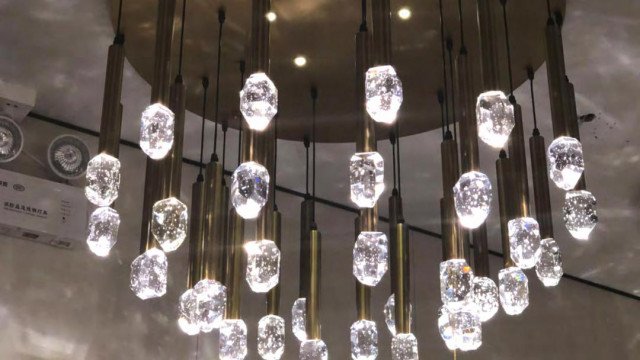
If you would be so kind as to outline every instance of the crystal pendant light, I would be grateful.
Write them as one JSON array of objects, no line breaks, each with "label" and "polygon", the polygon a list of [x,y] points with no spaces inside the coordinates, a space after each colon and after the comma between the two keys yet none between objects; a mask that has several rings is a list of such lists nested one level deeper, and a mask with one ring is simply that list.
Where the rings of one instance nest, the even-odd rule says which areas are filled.
[{"label": "crystal pendant light", "polygon": [[389,65],[383,65],[369,68],[366,73],[365,84],[366,110],[373,120],[381,123],[390,124],[394,122],[403,100],[403,94],[402,83],[393,67]]},{"label": "crystal pendant light", "polygon": [[490,211],[492,196],[492,186],[490,180],[485,174],[475,171],[465,173],[461,176],[453,188],[455,208],[460,223],[463,227],[471,229],[477,228],[484,223]]},{"label": "crystal pendant light", "polygon": [[597,212],[597,203],[596,199],[591,192],[584,190],[578,190],[574,191],[570,191],[565,194],[565,201],[563,209],[563,220],[567,229],[575,239],[582,240],[588,240],[589,235],[596,225],[598,221]]},{"label": "crystal pendant light", "polygon": [[519,267],[512,267],[501,269],[499,273],[499,290],[500,302],[506,314],[511,315],[519,315],[529,306],[529,297],[528,280],[523,271]]},{"label": "crystal pendant light", "polygon": [[[395,316],[395,295],[391,294],[384,306],[383,311],[385,322],[390,333],[394,336],[396,335]],[[409,320],[410,324],[409,325],[411,329],[413,320],[412,315],[413,309],[412,304],[410,304],[409,311]]]},{"label": "crystal pendant light", "polygon": [[381,155],[377,152],[364,152],[354,154],[350,160],[350,181],[351,199],[359,208],[372,208],[376,203],[383,192],[385,187],[384,180],[384,161]]},{"label": "crystal pendant light", "polygon": [[392,342],[391,348],[392,356],[392,360],[419,360],[418,351],[418,345],[416,337],[411,333],[401,333],[394,336]]},{"label": "crystal pendant light", "polygon": [[166,252],[170,252],[176,250],[182,244],[186,237],[188,222],[188,210],[186,204],[173,197],[158,201],[154,205],[152,211],[151,232],[162,248]]},{"label": "crystal pendant light", "polygon": [[237,213],[244,219],[253,219],[257,217],[260,211],[267,201],[270,177],[266,168],[258,163],[252,161],[241,164],[234,172],[231,180],[232,182],[230,191],[232,203]]},{"label": "crystal pendant light", "polygon": [[576,139],[571,137],[561,136],[556,139],[549,145],[547,153],[548,161],[549,176],[558,187],[564,190],[570,190],[574,188],[582,175],[584,168],[583,152],[581,143]]},{"label": "crystal pendant light", "polygon": [[104,257],[108,255],[110,251],[117,241],[118,231],[120,223],[120,217],[118,213],[115,209],[108,207],[99,207],[91,215],[89,221],[89,234],[87,240],[87,244],[90,250],[97,256]]},{"label": "crystal pendant light", "polygon": [[351,346],[351,358],[354,360],[373,360],[377,358],[378,354],[378,334],[376,324],[375,322],[367,320],[360,320],[353,323],[350,330]]},{"label": "crystal pendant light", "polygon": [[131,265],[130,282],[130,288],[139,298],[143,300],[160,297],[166,293],[167,279],[167,258],[165,254],[162,250],[156,248],[152,248],[135,258]]},{"label": "crystal pendant light", "polygon": [[188,289],[180,296],[178,310],[179,314],[178,323],[180,329],[186,334],[192,336],[197,335],[200,331],[200,327],[198,323],[197,308],[197,296],[193,289]]},{"label": "crystal pendant light", "polygon": [[498,287],[490,277],[477,276],[473,278],[471,294],[471,306],[473,306],[473,311],[478,314],[479,318],[483,322],[490,320],[499,310],[499,296]]},{"label": "crystal pendant light", "polygon": [[88,162],[86,173],[86,178],[85,195],[90,202],[97,206],[108,206],[116,200],[118,196],[120,181],[120,161],[116,158],[105,153],[96,156]]},{"label": "crystal pendant light", "polygon": [[294,303],[291,310],[292,318],[292,331],[295,337],[301,342],[307,340],[306,325],[306,298],[298,298]]},{"label": "crystal pendant light", "polygon": [[471,291],[474,275],[471,268],[464,259],[451,259],[440,263],[440,281],[441,299],[444,305],[450,310],[455,310],[460,309],[467,304]]},{"label": "crystal pendant light", "polygon": [[283,356],[285,347],[285,320],[279,316],[275,315],[266,315],[259,321],[258,328],[257,346],[260,357],[265,360],[278,360]]},{"label": "crystal pendant light", "polygon": [[501,91],[488,91],[478,95],[476,106],[476,114],[478,130],[478,135],[482,141],[495,148],[502,148],[508,139],[511,132],[515,125],[513,105],[509,101],[505,94]]},{"label": "crystal pendant light", "polygon": [[438,323],[439,332],[447,347],[451,350],[469,351],[478,349],[482,343],[482,330],[481,321],[478,315],[474,312],[467,309],[462,309],[455,311],[449,310],[446,306],[442,306],[439,310]]},{"label": "crystal pendant light", "polygon": [[225,314],[227,299],[227,294],[226,287],[216,280],[207,279],[203,279],[196,284],[193,289],[197,299],[197,309],[196,313],[198,324],[201,332],[208,333],[219,328]]},{"label": "crystal pendant light", "polygon": [[265,129],[276,114],[278,110],[278,91],[274,84],[265,73],[260,72],[250,75],[243,88],[240,92],[240,109],[243,116],[251,129],[261,131]]},{"label": "crystal pendant light", "polygon": [[141,118],[140,146],[144,153],[152,159],[157,160],[164,158],[168,153],[172,147],[174,139],[174,135],[175,115],[169,108],[160,103],[149,105],[143,112]]},{"label": "crystal pendant light", "polygon": [[245,322],[239,319],[226,319],[221,322],[219,337],[219,356],[220,360],[243,360],[247,355],[247,328]]},{"label": "crystal pendant light", "polygon": [[508,221],[508,230],[511,258],[519,268],[525,269],[529,269],[534,267],[540,257],[540,236],[539,225],[535,219],[528,217],[523,217]]},{"label": "crystal pendant light", "polygon": [[381,232],[361,232],[358,237],[353,249],[353,273],[360,283],[369,286],[376,286],[388,270],[389,256],[388,241],[386,235]]},{"label": "crystal pendant light", "polygon": [[257,293],[266,293],[278,284],[280,273],[280,251],[275,243],[270,240],[259,240],[247,242],[244,246],[247,255],[246,280],[252,290]]},{"label": "crystal pendant light", "polygon": [[545,287],[552,287],[558,285],[563,274],[562,264],[562,260],[559,247],[554,239],[550,238],[541,240],[541,255],[536,265],[536,274]]},{"label": "crystal pendant light", "polygon": [[328,350],[326,345],[323,340],[319,339],[304,340],[300,345],[300,349],[299,360],[328,360]]}]

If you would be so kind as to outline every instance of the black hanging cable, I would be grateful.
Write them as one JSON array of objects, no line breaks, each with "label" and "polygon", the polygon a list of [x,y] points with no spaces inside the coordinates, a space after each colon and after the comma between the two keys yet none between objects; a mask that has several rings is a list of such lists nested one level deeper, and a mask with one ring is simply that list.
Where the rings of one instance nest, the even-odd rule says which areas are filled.
[{"label": "black hanging cable", "polygon": [[226,19],[226,15],[224,7],[220,7],[218,10],[219,30],[218,43],[217,64],[216,77],[216,93],[215,102],[214,135],[214,144],[213,148],[212,161],[217,161],[217,150],[218,128],[218,121],[219,107],[220,79],[221,57],[221,45],[223,25]]},{"label": "black hanging cable", "polygon": [[183,0],[183,4],[181,18],[181,30],[180,39],[179,52],[178,73],[177,77],[180,78],[182,77],[183,57],[184,34],[185,30],[186,8],[186,0]]},{"label": "black hanging cable", "polygon": [[510,45],[510,41],[507,15],[506,4],[507,0],[500,0],[502,5],[503,15],[503,19],[505,31],[506,48],[507,52],[508,70],[509,82],[511,98],[513,98],[514,94],[513,78],[512,73],[511,52]]},{"label": "black hanging cable", "polygon": [[273,195],[273,211],[277,211],[278,209],[276,201],[277,190],[275,190],[277,186],[277,171],[278,149],[278,118],[277,114],[274,118],[274,154],[273,177],[274,190]]},{"label": "black hanging cable", "polygon": [[438,89],[437,94],[438,102],[440,107],[441,117],[441,121],[442,137],[444,140],[445,136],[445,121],[444,100],[444,93],[442,89]]},{"label": "black hanging cable", "polygon": [[359,31],[364,32],[368,31],[367,24],[367,0],[362,0],[361,3],[361,18],[362,18]]},{"label": "black hanging cable", "polygon": [[398,192],[398,193],[401,197],[402,191],[401,170],[400,154],[401,152],[400,145],[401,141],[401,137],[399,133],[399,127],[398,130],[396,137],[396,154],[397,170]]},{"label": "black hanging cable", "polygon": [[546,0],[546,1],[548,16],[551,19],[553,19],[551,7],[550,0]]},{"label": "black hanging cable", "polygon": [[446,61],[445,45],[444,26],[444,21],[442,0],[439,0],[440,23],[441,41],[441,50],[443,71],[444,93],[443,99],[444,99],[445,116],[446,122],[445,121],[446,127],[446,131],[450,130],[449,129],[448,116],[448,102],[447,98],[448,92],[447,80]]},{"label": "black hanging cable", "polygon": [[455,95],[453,67],[452,54],[453,43],[451,38],[447,38],[446,42],[449,62],[449,75],[451,87],[450,95],[451,111],[451,122],[453,125],[453,133],[454,139],[457,139],[456,110],[455,112]]},{"label": "black hanging cable", "polygon": [[305,186],[305,192],[307,199],[310,195],[309,190],[309,154],[310,140],[308,135],[305,135],[303,139],[303,143],[305,147],[306,159],[306,165]]},{"label": "black hanging cable", "polygon": [[540,135],[539,130],[537,124],[537,118],[535,104],[535,98],[533,82],[534,76],[534,72],[532,67],[528,65],[527,69],[527,73],[530,84],[531,101],[532,105],[532,110],[534,126],[533,134],[536,135]]},{"label": "black hanging cable", "polygon": [[228,122],[225,118],[222,123],[223,139],[223,143],[222,148],[223,146],[222,153],[222,165],[223,173],[226,168],[225,166],[226,162],[226,142],[228,126]]},{"label": "black hanging cable", "polygon": [[124,0],[120,0],[118,8],[117,22],[115,38],[114,39],[114,44],[123,44],[124,42],[124,35],[121,30],[122,15],[123,1]]},{"label": "black hanging cable", "polygon": [[207,93],[209,84],[209,80],[207,77],[203,77],[202,80],[203,91],[204,95],[203,96],[203,100],[201,132],[200,153],[199,169],[198,180],[203,179],[202,171],[203,169],[203,161],[204,143],[204,139],[206,112]]},{"label": "black hanging cable", "polygon": [[318,95],[318,91],[316,87],[312,85],[311,89],[312,107],[312,136],[311,134],[312,142],[312,148],[313,152],[312,159],[312,168],[313,172],[312,183],[312,196],[314,200],[314,206],[315,208],[316,188],[316,106]]},{"label": "black hanging cable", "polygon": [[396,174],[396,139],[395,134],[392,130],[390,133],[389,139],[391,144],[392,152],[392,156],[393,162],[392,160],[393,169],[392,167],[393,173],[393,189],[395,190],[397,189]]},{"label": "black hanging cable", "polygon": [[462,0],[458,0],[458,11],[459,19],[460,35],[461,53],[464,48],[466,54],[465,40],[464,36],[463,15],[463,11]]},{"label": "black hanging cable", "polygon": [[[242,116],[241,114],[239,118],[238,135],[238,166],[239,166],[241,162],[242,146],[242,137],[243,131]],[[244,79],[246,67],[246,64],[244,60],[240,60],[242,61],[239,61],[239,65],[241,77],[240,78],[240,89],[242,89],[244,84]]]}]

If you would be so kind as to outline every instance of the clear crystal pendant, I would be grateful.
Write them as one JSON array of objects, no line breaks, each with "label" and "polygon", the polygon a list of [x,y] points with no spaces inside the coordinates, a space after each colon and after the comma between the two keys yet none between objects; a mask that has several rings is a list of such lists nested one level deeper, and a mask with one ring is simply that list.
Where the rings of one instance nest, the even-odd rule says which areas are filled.
[{"label": "clear crystal pendant", "polygon": [[258,326],[258,331],[257,346],[260,357],[265,360],[278,360],[283,356],[285,347],[285,320],[279,316],[273,315],[267,315],[260,320]]},{"label": "clear crystal pendant", "polygon": [[166,293],[167,279],[167,270],[168,266],[166,254],[161,250],[156,248],[152,248],[135,258],[131,265],[130,282],[130,288],[139,298],[143,300],[160,297]]},{"label": "clear crystal pendant", "polygon": [[353,250],[353,273],[360,283],[369,286],[376,286],[387,271],[389,259],[388,248],[388,241],[386,235],[381,232],[361,232],[358,237]]},{"label": "clear crystal pendant", "polygon": [[120,161],[116,158],[104,153],[102,153],[91,159],[88,163],[86,173],[86,178],[85,195],[90,202],[97,206],[109,206],[117,199],[119,190],[120,180]]},{"label": "clear crystal pendant", "polygon": [[303,341],[300,346],[299,360],[328,360],[328,350],[326,345],[323,340],[317,339]]},{"label": "clear crystal pendant", "polygon": [[559,247],[554,239],[550,238],[541,240],[541,255],[536,265],[536,274],[545,287],[552,287],[558,285],[563,275],[562,260]]},{"label": "clear crystal pendant", "polygon": [[506,314],[511,315],[519,315],[529,306],[529,297],[528,280],[523,271],[519,267],[512,267],[501,269],[499,273],[499,290],[500,302]]},{"label": "clear crystal pendant", "polygon": [[162,248],[166,252],[170,252],[176,250],[183,242],[186,238],[188,222],[188,210],[186,205],[176,198],[172,197],[154,203],[152,210],[151,232]]},{"label": "clear crystal pendant", "polygon": [[554,140],[549,146],[547,151],[549,175],[551,179],[558,187],[564,190],[569,190],[573,189],[581,177],[584,170],[584,163],[582,145],[577,139],[571,137],[561,136]]},{"label": "clear crystal pendant", "polygon": [[499,310],[499,296],[498,287],[492,279],[488,277],[476,276],[473,280],[471,294],[471,306],[473,306],[473,311],[478,314],[479,318],[483,322],[490,320]]},{"label": "clear crystal pendant", "polygon": [[529,269],[534,267],[540,257],[540,238],[539,225],[535,219],[528,217],[522,217],[508,221],[508,229],[510,248],[511,258],[517,266],[523,269]]},{"label": "clear crystal pendant", "polygon": [[220,360],[243,360],[247,355],[247,328],[245,323],[243,320],[235,319],[226,319],[221,322],[219,338],[219,356]]},{"label": "clear crystal pendant", "polygon": [[244,246],[247,256],[246,280],[253,292],[260,293],[266,293],[278,284],[280,273],[280,251],[275,243],[270,240],[259,240],[247,242]]},{"label": "clear crystal pendant", "polygon": [[147,107],[143,112],[141,118],[140,147],[146,155],[155,160],[164,158],[172,148],[174,139],[174,125],[175,115],[169,108],[160,103],[156,103]]},{"label": "clear crystal pendant", "polygon": [[452,311],[446,308],[446,306],[442,306],[439,310],[438,323],[439,332],[446,345],[450,350],[454,350],[458,349],[464,351],[476,350],[482,345],[482,331],[481,322],[479,316],[473,312],[465,309],[456,311]]},{"label": "clear crystal pendant", "polygon": [[453,188],[455,209],[460,223],[463,227],[471,229],[477,228],[484,223],[489,214],[492,200],[492,186],[490,180],[485,174],[475,171],[465,173],[461,176]]},{"label": "clear crystal pendant", "polygon": [[[384,306],[383,311],[385,322],[390,333],[395,336],[396,335],[395,316],[395,294],[391,294]],[[410,328],[411,328],[413,320],[412,314],[413,310],[412,304],[410,304],[409,313]]]},{"label": "clear crystal pendant", "polygon": [[253,219],[257,217],[260,211],[267,201],[270,177],[266,168],[258,163],[252,161],[241,164],[234,172],[231,181],[232,182],[230,191],[232,203],[237,213],[244,219]]},{"label": "clear crystal pendant", "polygon": [[247,79],[243,88],[240,92],[240,109],[243,116],[251,129],[261,131],[265,129],[276,114],[278,110],[278,91],[274,84],[266,74],[261,72],[253,74]]},{"label": "clear crystal pendant", "polygon": [[227,298],[226,291],[226,287],[216,280],[204,279],[198,282],[194,287],[194,292],[197,298],[197,317],[198,325],[201,331],[207,333],[219,328],[225,314]]},{"label": "clear crystal pendant", "polygon": [[597,211],[597,203],[596,199],[591,192],[584,190],[578,190],[576,191],[570,191],[565,194],[565,201],[563,209],[563,220],[567,229],[575,239],[582,240],[588,240],[590,234],[598,222]]},{"label": "clear crystal pendant", "polygon": [[292,331],[295,337],[301,342],[307,340],[306,325],[306,298],[298,298],[294,303],[292,307]]},{"label": "clear crystal pendant", "polygon": [[440,281],[441,299],[444,305],[451,310],[459,309],[467,305],[471,294],[472,282],[475,277],[471,268],[464,259],[451,259],[440,263]]},{"label": "clear crystal pendant", "polygon": [[402,83],[393,67],[389,65],[383,65],[370,68],[366,71],[365,82],[366,108],[368,113],[374,121],[382,123],[390,124],[394,122],[403,100],[403,92]]},{"label": "clear crystal pendant", "polygon": [[119,225],[120,225],[120,217],[118,213],[115,209],[108,207],[99,207],[91,215],[89,221],[89,234],[87,240],[88,247],[96,256],[106,257],[117,241]]},{"label": "clear crystal pendant", "polygon": [[351,341],[351,356],[352,360],[373,360],[377,358],[378,354],[378,334],[376,324],[375,322],[366,320],[359,320],[352,324],[350,333]]},{"label": "clear crystal pendant", "polygon": [[384,182],[384,161],[381,155],[377,152],[364,152],[354,154],[350,160],[350,181],[351,199],[359,208],[372,208],[376,203],[383,192],[385,187]]},{"label": "clear crystal pendant", "polygon": [[495,148],[502,148],[507,141],[515,125],[513,105],[509,101],[505,94],[501,91],[489,91],[483,93],[478,96],[476,106],[476,112],[478,131],[478,135],[483,142]]},{"label": "clear crystal pendant", "polygon": [[392,360],[419,360],[418,349],[418,345],[416,337],[411,333],[401,333],[394,336],[392,342],[391,348],[392,356]]},{"label": "clear crystal pendant", "polygon": [[200,331],[200,327],[198,323],[197,310],[197,296],[193,289],[187,289],[181,296],[179,300],[179,315],[178,324],[181,330],[186,334],[192,336],[197,335]]}]

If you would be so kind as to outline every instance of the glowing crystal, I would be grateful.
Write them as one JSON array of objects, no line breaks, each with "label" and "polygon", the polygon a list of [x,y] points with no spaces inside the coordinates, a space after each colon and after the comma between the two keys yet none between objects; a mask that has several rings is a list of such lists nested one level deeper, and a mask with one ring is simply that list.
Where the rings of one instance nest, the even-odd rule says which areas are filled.
[{"label": "glowing crystal", "polygon": [[473,306],[473,311],[478,314],[479,317],[482,322],[487,321],[495,315],[499,309],[499,296],[498,287],[492,279],[488,277],[476,276],[473,280],[471,294],[471,306]]},{"label": "glowing crystal", "polygon": [[114,202],[118,197],[120,181],[120,161],[116,158],[104,153],[96,156],[89,161],[86,172],[86,179],[85,194],[88,200],[95,205],[100,206],[108,206]]},{"label": "glowing crystal", "polygon": [[389,65],[371,67],[366,73],[365,84],[366,109],[370,116],[377,122],[389,124],[394,122],[403,100],[403,94],[402,83],[393,67]]},{"label": "glowing crystal", "polygon": [[515,125],[513,105],[509,101],[505,94],[501,91],[489,91],[483,93],[478,96],[476,106],[476,114],[478,130],[478,135],[482,141],[495,148],[502,148],[508,139]]},{"label": "glowing crystal", "polygon": [[278,110],[278,91],[274,84],[265,73],[258,72],[253,74],[247,79],[243,88],[240,92],[240,111],[251,129],[261,131],[265,129],[276,114]]},{"label": "glowing crystal", "polygon": [[569,190],[573,189],[579,180],[584,170],[584,163],[582,147],[581,143],[576,139],[571,137],[561,136],[554,140],[549,146],[547,151],[549,176],[558,187],[565,190]]},{"label": "glowing crystal", "polygon": [[270,178],[267,169],[263,166],[253,161],[241,164],[233,173],[231,181],[232,182],[230,191],[232,204],[240,216],[245,219],[253,219],[258,216],[262,207],[266,204],[268,195]]},{"label": "glowing crystal", "polygon": [[91,215],[89,221],[89,234],[87,240],[88,247],[96,256],[106,257],[117,241],[119,225],[120,225],[120,217],[117,211],[109,207],[99,207]]},{"label": "glowing crystal", "polygon": [[139,298],[143,300],[160,297],[166,293],[167,277],[167,258],[164,252],[156,248],[152,248],[135,258],[131,265],[130,282],[130,288]]},{"label": "glowing crystal", "polygon": [[438,326],[440,334],[446,345],[450,350],[454,350],[458,349],[464,351],[474,350],[479,348],[482,343],[482,333],[481,322],[478,315],[470,311],[466,310],[452,311],[446,308],[446,306],[442,306],[439,311]]},{"label": "glowing crystal", "polygon": [[176,250],[182,244],[185,239],[187,234],[188,218],[188,210],[186,205],[176,198],[172,197],[156,202],[154,205],[152,211],[151,232],[162,248],[166,252],[170,252]]},{"label": "glowing crystal", "polygon": [[194,287],[194,292],[197,297],[197,317],[198,325],[201,331],[207,333],[215,329],[219,328],[225,314],[227,297],[226,292],[226,287],[216,280],[206,279],[202,279]]},{"label": "glowing crystal", "polygon": [[197,296],[193,290],[194,289],[187,289],[181,296],[179,300],[179,315],[178,324],[181,330],[186,334],[191,336],[196,335],[200,332],[200,327],[198,323],[197,310]]},{"label": "glowing crystal", "polygon": [[372,208],[376,203],[383,192],[385,187],[384,182],[384,161],[381,155],[377,152],[365,152],[363,153],[357,153],[352,156],[350,160],[350,183],[351,199],[359,208]]},{"label": "glowing crystal", "polygon": [[464,307],[468,302],[474,276],[473,272],[471,268],[464,259],[451,259],[440,263],[440,281],[441,299],[444,305],[452,310]]},{"label": "glowing crystal", "polygon": [[392,354],[392,360],[419,360],[418,349],[418,345],[416,337],[411,333],[401,333],[394,336],[392,342],[391,350]]},{"label": "glowing crystal", "polygon": [[257,343],[258,352],[262,359],[269,360],[278,360],[283,356],[285,347],[285,320],[279,316],[273,315],[267,315],[260,320],[258,326],[258,345]]},{"label": "glowing crystal", "polygon": [[226,319],[221,322],[219,337],[219,356],[220,360],[243,360],[247,355],[247,328],[245,323],[243,320],[233,319]]},{"label": "glowing crystal", "polygon": [[511,315],[519,315],[529,306],[529,298],[528,279],[522,270],[517,267],[510,267],[499,270],[499,290],[500,302],[506,314]]},{"label": "glowing crystal", "polygon": [[315,339],[310,340],[306,340],[301,343],[300,348],[299,360],[328,360],[328,350],[326,345],[323,340]]},{"label": "glowing crystal", "polygon": [[490,211],[492,198],[492,186],[490,180],[485,174],[475,171],[465,173],[461,176],[453,188],[455,208],[460,224],[466,228],[475,229],[484,223]]},{"label": "glowing crystal", "polygon": [[389,258],[388,249],[388,241],[386,235],[381,232],[361,232],[355,244],[353,252],[353,275],[363,284],[369,286],[376,286],[387,271]]},{"label": "glowing crystal", "polygon": [[563,220],[567,229],[573,237],[579,240],[588,240],[590,234],[598,222],[597,211],[597,202],[595,197],[589,191],[583,190],[570,191],[565,194],[565,201],[563,209]]},{"label": "glowing crystal", "polygon": [[280,269],[280,251],[275,243],[269,240],[248,241],[244,246],[247,256],[246,281],[254,292],[261,293],[265,293],[277,285],[279,281]]},{"label": "glowing crystal", "polygon": [[373,360],[377,358],[378,354],[378,334],[376,324],[375,322],[366,320],[360,320],[353,323],[351,327],[350,338],[351,336],[351,358],[354,360]]},{"label": "glowing crystal", "polygon": [[563,274],[562,264],[562,260],[559,247],[554,239],[550,238],[541,240],[541,255],[536,265],[536,273],[541,282],[547,287],[557,286]]},{"label": "glowing crystal", "polygon": [[292,331],[295,336],[299,341],[303,341],[307,340],[306,325],[306,298],[298,298],[294,303],[291,310],[292,316]]},{"label": "glowing crystal", "polygon": [[[395,296],[393,293],[388,299],[384,306],[383,311],[385,322],[390,333],[395,336],[396,335],[395,314]],[[413,308],[410,303],[409,311],[409,315],[410,327],[411,327],[413,320],[412,316]]]},{"label": "glowing crystal", "polygon": [[174,137],[175,115],[169,108],[160,103],[156,103],[147,107],[142,114],[141,119],[140,146],[145,154],[155,160],[161,159],[165,157],[171,149],[173,145]]},{"label": "glowing crystal", "polygon": [[529,269],[534,267],[540,257],[540,238],[539,225],[535,219],[528,217],[517,218],[508,222],[508,229],[510,248],[511,258],[517,266],[523,269]]}]

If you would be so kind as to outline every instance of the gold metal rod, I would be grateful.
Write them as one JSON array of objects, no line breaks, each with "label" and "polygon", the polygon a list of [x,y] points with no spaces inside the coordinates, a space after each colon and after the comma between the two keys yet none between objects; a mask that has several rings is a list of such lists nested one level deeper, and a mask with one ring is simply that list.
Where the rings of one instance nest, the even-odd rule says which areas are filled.
[{"label": "gold metal rod", "polygon": [[[371,292],[371,288],[363,284],[356,280],[355,282],[356,286],[356,305],[358,320],[366,320],[371,319],[370,302]],[[361,230],[360,217],[356,217],[354,220],[355,230],[355,238],[356,242]]]},{"label": "gold metal rod", "polygon": [[514,103],[514,115],[515,125],[511,133],[508,144],[509,152],[509,158],[512,159],[512,166],[514,186],[515,200],[517,205],[515,215],[519,217],[529,217],[529,197],[528,176],[523,125],[522,110],[520,104]]},{"label": "gold metal rod", "polygon": [[103,99],[100,133],[98,152],[101,153],[105,152],[117,158],[119,151],[119,144],[121,133],[121,101],[122,83],[124,60],[124,48],[123,44],[117,42],[109,46]]},{"label": "gold metal rod", "polygon": [[460,258],[464,257],[461,239],[458,232],[458,227],[453,198],[453,188],[459,176],[457,142],[453,139],[449,137],[442,141],[441,146],[443,187],[445,216],[445,223],[447,227],[447,237],[443,239],[446,247],[446,259]]},{"label": "gold metal rod", "polygon": [[221,213],[222,217],[221,221],[222,227],[222,238],[221,245],[219,269],[220,279],[219,281],[223,284],[227,284],[227,269],[228,255],[227,255],[231,241],[230,240],[230,235],[228,223],[229,221],[229,189],[226,183],[226,179],[223,179],[222,190],[221,194],[222,196],[222,208]]},{"label": "gold metal rod", "polygon": [[376,151],[377,147],[375,131],[375,123],[369,116],[365,109],[365,76],[370,64],[370,57],[371,37],[368,32],[359,31],[356,35],[356,89],[356,109],[357,115],[356,152],[369,152]]},{"label": "gold metal rod", "polygon": [[182,160],[185,126],[185,113],[186,89],[184,84],[180,78],[177,78],[170,88],[169,108],[175,113],[174,128],[174,137],[172,149],[164,159],[160,160],[163,177],[162,182],[162,193],[161,198],[174,197],[179,198],[180,194],[182,171]]},{"label": "gold metal rod", "polygon": [[508,224],[509,220],[513,219],[513,195],[512,186],[513,182],[512,177],[511,160],[507,158],[505,152],[501,150],[500,157],[496,162],[496,166],[498,189],[499,205],[500,215],[501,235],[504,267],[510,267],[515,265],[511,258],[510,251],[510,247],[508,231]]},{"label": "gold metal rod", "polygon": [[321,276],[320,272],[321,256],[321,235],[317,229],[312,229],[310,233],[309,254],[309,266],[310,270],[309,275],[309,295],[306,301],[307,318],[306,325],[307,334],[309,339],[321,339],[320,320],[320,292]]},{"label": "gold metal rod", "polygon": [[391,35],[390,0],[372,0],[373,40],[373,44],[375,48],[374,55],[374,63],[377,65],[386,65],[391,63],[392,54],[391,41]]},{"label": "gold metal rod", "polygon": [[[280,300],[281,286],[279,281],[277,285],[267,293],[267,313],[273,315],[277,315],[279,312],[280,304]],[[281,213],[276,210],[271,212],[270,211],[272,219],[271,223],[272,229],[271,228],[272,239],[280,250],[281,246]]]},{"label": "gold metal rod", "polygon": [[199,256],[204,250],[204,207],[205,203],[204,192],[204,180],[200,178],[192,184],[192,195],[190,216],[189,239],[189,270],[188,275],[187,288],[192,288],[201,278],[201,257]]},{"label": "gold metal rod", "polygon": [[[273,218],[272,211],[274,205],[273,201],[275,189],[275,183],[272,176],[272,179],[269,184],[267,201],[257,220],[257,240],[267,239],[272,240],[272,222]],[[274,174],[275,156],[275,128],[273,124],[274,119],[269,126],[259,135],[263,138],[261,152],[259,162],[265,166],[271,176]]]},{"label": "gold metal rod", "polygon": [[408,230],[405,223],[401,222],[396,225],[396,236],[392,239],[391,254],[391,280],[393,284],[395,300],[395,307],[396,333],[411,333],[410,322],[410,301],[409,297],[410,291],[409,245],[408,236]]},{"label": "gold metal rod", "polygon": [[448,252],[446,244],[449,237],[448,233],[449,227],[447,224],[447,211],[444,198],[440,198],[439,202],[440,210],[440,219],[442,239],[442,257],[443,261],[448,259]]},{"label": "gold metal rod", "polygon": [[499,64],[497,56],[498,52],[498,43],[496,42],[495,19],[494,5],[495,1],[487,0],[477,0],[477,4],[478,24],[480,41],[482,78],[482,91],[496,90],[500,88],[500,73]]},{"label": "gold metal rod", "polygon": [[566,111],[567,107],[566,100],[566,88],[564,84],[565,68],[561,30],[552,19],[549,19],[545,30],[546,40],[547,75],[549,91],[551,114],[554,137],[556,138],[560,136],[567,135],[566,128],[567,115]]},{"label": "gold metal rod", "polygon": [[[578,118],[577,111],[574,85],[566,77],[566,87],[569,100],[570,116],[567,120],[567,130],[570,136],[580,141],[580,135],[578,123]],[[584,170],[579,180],[575,187],[576,190],[586,190],[586,175]]]},{"label": "gold metal rod", "polygon": [[251,52],[251,69],[255,72],[262,72],[269,73],[269,44],[270,38],[269,23],[265,16],[270,10],[270,0],[252,0],[251,41],[252,41]]},{"label": "gold metal rod", "polygon": [[538,133],[534,133],[529,140],[532,174],[532,178],[534,193],[534,199],[536,214],[536,218],[539,223],[541,238],[553,238],[553,227],[549,187],[547,171],[546,150],[545,139]]},{"label": "gold metal rod", "polygon": [[300,265],[299,274],[300,278],[299,291],[299,298],[307,298],[309,294],[309,290],[308,275],[310,271],[309,268],[309,248],[310,236],[315,214],[314,200],[310,198],[306,198],[301,204],[301,209],[300,213],[301,215],[300,222],[301,226],[300,228],[301,232],[300,237]]},{"label": "gold metal rod", "polygon": [[225,224],[222,224],[222,182],[223,172],[221,164],[217,161],[212,161],[206,165],[205,174],[205,222],[204,227],[205,245],[202,262],[202,267],[203,277],[209,279],[219,279],[219,263],[221,246],[223,242],[222,235],[222,228]]},{"label": "gold metal rod", "polygon": [[156,244],[150,229],[152,212],[152,208],[155,202],[159,200],[159,188],[158,184],[159,168],[159,163],[150,159],[146,159],[145,180],[143,199],[143,203],[141,229],[141,233],[140,252],[142,253],[156,246]]},{"label": "gold metal rod", "polygon": [[227,305],[225,318],[230,319],[240,319],[241,291],[241,279],[243,264],[244,223],[244,219],[238,215],[235,209],[230,209],[229,218],[230,245],[227,252],[227,273],[226,277],[227,295]]}]

